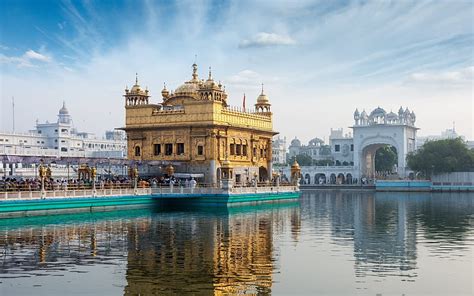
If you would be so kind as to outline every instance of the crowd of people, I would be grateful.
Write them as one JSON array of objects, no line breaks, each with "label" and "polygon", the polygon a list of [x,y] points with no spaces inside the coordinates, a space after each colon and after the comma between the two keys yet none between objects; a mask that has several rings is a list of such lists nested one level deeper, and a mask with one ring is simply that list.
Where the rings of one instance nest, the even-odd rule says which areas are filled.
[{"label": "crowd of people", "polygon": [[[41,178],[7,178],[3,177],[0,181],[0,191],[41,191]],[[196,187],[197,182],[194,178],[182,180],[174,177],[162,176],[161,177],[149,178],[139,178],[137,181],[137,187],[141,188],[148,187],[170,186],[187,187],[192,188]],[[63,190],[84,189],[88,189],[92,188],[93,182],[80,179],[54,178],[45,178],[44,183],[44,190]],[[135,186],[135,183],[133,179],[124,177],[102,178],[99,177],[95,182],[96,189],[107,189],[130,188]]]}]

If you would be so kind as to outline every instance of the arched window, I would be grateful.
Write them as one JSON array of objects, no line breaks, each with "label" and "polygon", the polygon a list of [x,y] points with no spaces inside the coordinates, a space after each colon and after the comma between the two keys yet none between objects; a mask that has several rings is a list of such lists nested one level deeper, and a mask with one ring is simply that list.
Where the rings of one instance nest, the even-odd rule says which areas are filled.
[{"label": "arched window", "polygon": [[136,146],[135,149],[135,156],[141,156],[141,151],[140,146]]}]

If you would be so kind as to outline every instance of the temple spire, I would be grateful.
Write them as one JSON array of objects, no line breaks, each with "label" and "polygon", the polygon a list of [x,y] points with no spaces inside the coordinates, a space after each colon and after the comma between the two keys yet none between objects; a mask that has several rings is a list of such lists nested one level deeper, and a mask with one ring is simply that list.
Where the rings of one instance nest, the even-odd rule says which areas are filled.
[{"label": "temple spire", "polygon": [[136,81],[135,85],[138,85],[138,73],[136,73]]},{"label": "temple spire", "polygon": [[192,68],[193,68],[193,72],[192,77],[193,81],[197,81],[198,79],[198,75],[197,73],[198,67],[196,63],[197,62],[193,63]]}]

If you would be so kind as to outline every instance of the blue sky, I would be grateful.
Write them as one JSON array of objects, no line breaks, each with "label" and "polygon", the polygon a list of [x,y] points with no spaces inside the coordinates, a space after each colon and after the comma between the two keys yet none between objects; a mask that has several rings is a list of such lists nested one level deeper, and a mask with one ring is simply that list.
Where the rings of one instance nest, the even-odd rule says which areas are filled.
[{"label": "blue sky", "polygon": [[352,114],[355,108],[370,110],[380,106],[388,111],[397,110],[401,105],[415,111],[421,135],[438,134],[456,122],[457,131],[473,139],[474,5],[471,1],[167,1],[22,1],[0,0],[0,93],[2,100],[0,130],[11,130],[11,97],[15,97],[17,116],[17,130],[27,131],[36,121],[54,120],[62,101],[66,101],[77,127],[100,135],[105,130],[124,125],[123,88],[133,83],[137,71],[142,85],[148,86],[156,103],[161,101],[160,94],[164,81],[172,90],[190,78],[192,64],[196,54],[201,77],[206,76],[208,67],[212,66],[214,77],[225,85],[232,105],[240,105],[244,92],[247,97],[247,104],[257,97],[262,81],[273,105],[276,129],[289,138],[297,136],[304,141],[314,137],[327,137],[330,128],[347,127],[352,124]]}]

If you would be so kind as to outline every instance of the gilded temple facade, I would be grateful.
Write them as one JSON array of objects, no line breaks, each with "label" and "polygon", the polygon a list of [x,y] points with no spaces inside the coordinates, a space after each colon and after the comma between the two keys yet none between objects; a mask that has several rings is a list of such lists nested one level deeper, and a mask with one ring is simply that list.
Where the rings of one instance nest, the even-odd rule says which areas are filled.
[{"label": "gilded temple facade", "polygon": [[140,86],[137,79],[133,87],[125,90],[126,125],[124,129],[127,133],[128,155],[129,160],[156,168],[152,174],[163,173],[165,167],[172,165],[177,173],[197,174],[202,176],[201,181],[216,185],[220,183],[221,173],[220,168],[225,160],[233,169],[232,181],[238,184],[244,184],[256,179],[261,182],[269,180],[272,170],[272,137],[277,133],[273,131],[271,105],[263,90],[258,97],[254,108],[250,109],[232,107],[227,103],[228,96],[222,84],[214,81],[210,69],[207,80],[199,79],[197,65],[193,64],[192,78],[172,92],[168,91],[165,86],[161,93],[162,103],[151,103],[149,91]]}]

